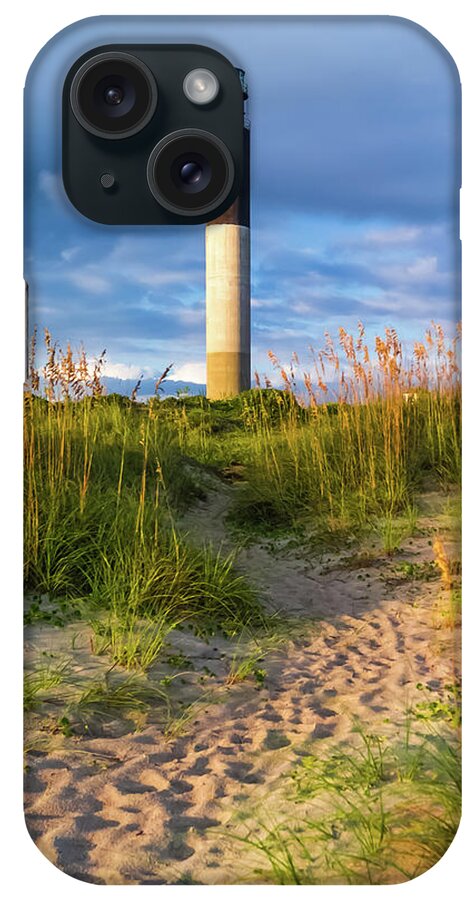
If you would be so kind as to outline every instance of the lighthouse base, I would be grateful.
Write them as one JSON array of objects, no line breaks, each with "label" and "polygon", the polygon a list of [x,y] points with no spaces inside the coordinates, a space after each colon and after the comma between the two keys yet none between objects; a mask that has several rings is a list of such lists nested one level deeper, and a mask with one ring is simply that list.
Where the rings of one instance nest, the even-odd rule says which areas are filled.
[{"label": "lighthouse base", "polygon": [[250,388],[250,354],[233,352],[213,352],[207,354],[207,397],[212,400],[222,399],[236,395]]}]

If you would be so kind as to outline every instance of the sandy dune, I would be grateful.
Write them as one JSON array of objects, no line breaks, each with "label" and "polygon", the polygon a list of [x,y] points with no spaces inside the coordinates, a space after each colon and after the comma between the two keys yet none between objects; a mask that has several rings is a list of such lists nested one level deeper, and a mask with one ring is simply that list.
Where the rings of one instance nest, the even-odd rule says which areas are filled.
[{"label": "sandy dune", "polygon": [[[262,816],[278,816],[283,803],[284,776],[310,742],[327,749],[340,741],[353,741],[353,715],[371,729],[391,733],[403,720],[407,708],[422,697],[415,686],[420,682],[437,693],[458,674],[459,632],[449,629],[439,614],[440,580],[414,581],[399,577],[396,563],[432,560],[431,529],[444,534],[448,524],[440,510],[426,515],[423,533],[406,542],[395,558],[368,561],[359,566],[347,553],[315,559],[264,543],[242,549],[237,564],[262,589],[267,606],[302,620],[305,632],[269,653],[262,664],[266,674],[261,685],[253,677],[232,686],[225,681],[236,646],[220,638],[207,643],[186,633],[174,633],[169,644],[192,662],[194,668],[183,673],[183,683],[176,690],[199,701],[182,734],[165,738],[159,715],[150,717],[141,730],[121,733],[119,728],[90,737],[51,736],[48,744],[27,754],[26,823],[38,847],[52,862],[76,878],[97,883],[233,883],[259,879],[252,874],[257,860],[229,837],[258,810]],[[45,647],[71,659],[79,676],[86,678],[106,669],[108,661],[90,655],[88,629],[76,625],[57,630],[41,624],[27,630],[27,665],[34,664]],[[227,539],[224,524],[229,494],[226,487],[187,515],[184,527],[217,544]]]}]

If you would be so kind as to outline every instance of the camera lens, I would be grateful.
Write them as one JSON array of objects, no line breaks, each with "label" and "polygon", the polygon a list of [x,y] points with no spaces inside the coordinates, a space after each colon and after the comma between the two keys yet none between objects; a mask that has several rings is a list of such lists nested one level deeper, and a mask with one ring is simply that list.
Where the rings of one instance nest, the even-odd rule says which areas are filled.
[{"label": "camera lens", "polygon": [[228,196],[232,188],[234,180],[234,164],[229,150],[219,138],[207,132],[195,129],[185,129],[166,136],[156,145],[149,158],[147,169],[148,186],[156,200],[166,209],[181,215],[189,216],[205,214],[217,208]]},{"label": "camera lens", "polygon": [[176,188],[185,193],[201,193],[209,186],[212,176],[212,170],[210,162],[203,154],[190,152],[179,156],[173,161],[170,172],[171,178]]},{"label": "camera lens", "polygon": [[180,177],[184,184],[189,186],[199,184],[203,173],[202,167],[196,162],[187,162],[180,168]]},{"label": "camera lens", "polygon": [[127,137],[137,133],[150,121],[157,104],[157,87],[152,73],[142,61],[127,53],[111,52],[96,55],[83,64],[74,76],[70,93],[71,105],[76,118],[84,128],[94,135],[109,139],[117,139]]},{"label": "camera lens", "polygon": [[117,105],[121,103],[124,98],[124,94],[123,90],[119,87],[110,87],[105,90],[104,94],[104,98],[107,104],[112,105]]}]

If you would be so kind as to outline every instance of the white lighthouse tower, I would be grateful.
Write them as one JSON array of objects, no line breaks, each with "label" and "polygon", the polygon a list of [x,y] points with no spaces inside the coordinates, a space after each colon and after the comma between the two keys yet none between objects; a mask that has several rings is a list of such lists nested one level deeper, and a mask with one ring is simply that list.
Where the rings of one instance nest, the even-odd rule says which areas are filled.
[{"label": "white lighthouse tower", "polygon": [[[244,142],[242,187],[239,195],[229,209],[221,216],[206,226],[206,339],[207,395],[208,399],[219,399],[234,396],[250,387],[250,182],[249,174],[250,136],[248,123],[245,122],[243,133]],[[243,78],[244,98],[248,98]]]}]

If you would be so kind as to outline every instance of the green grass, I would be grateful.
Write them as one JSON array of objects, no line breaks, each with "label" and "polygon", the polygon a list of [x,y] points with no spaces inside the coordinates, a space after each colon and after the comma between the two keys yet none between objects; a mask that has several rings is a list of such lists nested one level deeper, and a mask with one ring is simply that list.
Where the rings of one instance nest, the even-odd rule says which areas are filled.
[{"label": "green grass", "polygon": [[416,685],[428,698],[415,704],[412,711],[414,716],[418,719],[429,721],[444,721],[455,727],[461,726],[461,686],[455,683],[445,684],[444,689],[445,693],[444,697],[434,696],[435,692],[426,687],[421,682]]},{"label": "green grass", "polygon": [[328,338],[324,349],[315,353],[311,373],[302,369],[294,358],[290,375],[270,352],[269,356],[281,378],[284,390],[255,388],[231,400],[212,403],[203,398],[169,399],[165,402],[179,424],[179,444],[187,454],[220,472],[236,462],[244,467],[242,483],[237,486],[232,518],[241,529],[265,533],[304,526],[320,541],[328,544],[370,529],[382,532],[384,548],[392,554],[401,539],[400,518],[404,517],[410,530],[415,521],[415,495],[429,482],[445,491],[459,482],[461,471],[460,436],[460,398],[456,341],[447,340],[439,326],[430,327],[423,342],[415,344],[412,359],[404,362],[401,345],[394,330],[388,328],[384,338],[376,338],[374,353],[366,346],[364,329],[360,325],[357,339],[340,328],[338,350]]},{"label": "green grass", "polygon": [[[206,544],[201,534],[185,535],[179,529],[180,515],[205,494],[210,472],[224,479],[237,472],[228,524],[245,539],[293,534],[293,539],[325,546],[351,542],[364,534],[377,535],[385,553],[392,555],[416,527],[416,493],[428,483],[445,491],[460,478],[460,396],[454,350],[435,325],[426,350],[419,345],[409,366],[404,366],[401,347],[393,330],[377,341],[373,358],[365,346],[363,328],[356,343],[340,329],[341,360],[328,340],[324,352],[317,354],[314,385],[309,373],[301,373],[307,396],[301,397],[294,377],[281,370],[284,390],[255,388],[229,400],[210,402],[205,397],[155,398],[143,404],[116,395],[102,396],[100,384],[101,359],[91,375],[83,351],[76,361],[69,346],[64,354],[46,333],[45,397],[39,396],[40,381],[32,361],[31,390],[25,396],[25,587],[31,599],[24,619],[61,626],[80,618],[93,622],[95,649],[126,669],[147,670],[163,651],[168,634],[176,627],[191,627],[199,636],[222,632],[230,636],[271,626],[252,585],[235,569],[235,557]],[[256,658],[235,661],[229,678],[264,677],[258,648]],[[447,615],[452,622],[458,617],[459,593],[454,589]],[[342,373],[335,397],[323,381],[335,382],[337,370]],[[408,400],[408,385],[417,392]]]},{"label": "green grass", "polygon": [[24,614],[24,621],[25,625],[31,625],[37,623],[47,623],[59,627],[63,627],[67,624],[79,620],[84,617],[85,613],[84,603],[77,599],[71,597],[67,598],[63,597],[51,598],[46,595],[33,595],[26,598]]},{"label": "green grass", "polygon": [[[258,867],[244,879],[279,884],[389,884],[414,878],[439,861],[451,842],[459,824],[461,784],[458,738],[453,730],[437,731],[428,724],[426,731],[414,731],[407,725],[404,738],[391,739],[357,728],[360,741],[357,745],[337,748],[324,756],[321,751],[303,756],[290,775],[291,786],[287,796],[287,816],[279,818],[276,811],[274,821],[258,816],[245,832],[230,835],[251,850]],[[289,808],[292,804],[302,807],[300,814],[290,817]]]},{"label": "green grass", "polygon": [[427,582],[435,580],[440,576],[434,560],[419,562],[404,562],[396,565],[392,571],[392,576],[395,580],[404,582],[408,581],[413,582]]},{"label": "green grass", "polygon": [[[156,660],[171,629],[189,624],[198,634],[239,634],[243,629],[263,626],[266,619],[254,588],[234,570],[234,555],[225,555],[196,537],[183,536],[175,525],[180,512],[204,495],[199,473],[207,466],[219,474],[229,466],[243,465],[244,480],[235,484],[230,524],[249,536],[289,533],[293,529],[327,546],[367,533],[377,535],[385,553],[391,556],[416,527],[415,494],[423,480],[431,477],[442,486],[459,475],[459,451],[455,436],[458,429],[459,399],[453,391],[421,393],[418,403],[406,404],[401,395],[375,398],[366,405],[336,404],[302,408],[288,392],[253,390],[229,401],[208,402],[205,398],[170,398],[141,405],[116,397],[86,397],[52,403],[30,395],[26,396],[25,543],[25,580],[27,592],[34,595],[25,615],[26,622],[44,621],[59,626],[82,616],[94,622],[96,650],[128,669],[147,669]],[[231,678],[243,678],[247,663],[239,662]],[[457,616],[458,597],[455,592],[450,615]]]},{"label": "green grass", "polygon": [[36,709],[44,700],[49,698],[53,689],[64,683],[69,673],[69,662],[62,662],[55,665],[53,664],[38,667],[33,671],[25,673],[23,687],[24,691],[23,696],[24,710],[28,711]]},{"label": "green grass", "polygon": [[[204,494],[201,472],[205,466],[220,475],[239,464],[242,478],[235,486],[230,521],[245,533],[276,533],[302,528],[318,542],[329,545],[368,532],[380,533],[384,550],[391,555],[416,523],[416,493],[429,483],[444,490],[460,481],[460,398],[454,345],[434,326],[426,346],[416,344],[412,361],[405,367],[398,338],[390,329],[383,340],[378,337],[373,358],[365,345],[363,328],[356,342],[341,328],[339,354],[327,341],[326,350],[316,356],[316,375],[302,372],[306,396],[301,398],[295,382],[281,369],[284,390],[255,388],[232,399],[212,402],[203,397],[153,398],[145,405],[117,396],[101,397],[97,385],[91,397],[82,361],[74,362],[71,351],[53,353],[48,335],[47,392],[56,403],[27,394],[25,425],[26,462],[25,569],[27,589],[56,597],[89,595],[93,588],[105,594],[112,567],[118,580],[125,571],[149,564],[152,548],[168,573],[174,564],[174,546],[170,539],[170,520]],[[325,382],[347,367],[349,371],[333,397]],[[270,355],[279,372],[281,365]]]},{"label": "green grass", "polygon": [[[391,404],[377,399],[365,406],[343,405],[316,408],[306,423],[292,414],[277,427],[257,420],[249,453],[246,480],[238,495],[234,515],[238,524],[275,528],[282,526],[292,528],[303,522],[323,541],[361,532],[370,527],[378,531],[383,520],[383,540],[386,551],[393,552],[401,538],[400,525],[396,520],[404,513],[409,523],[413,517],[414,497],[429,473],[443,487],[452,479],[457,481],[459,477],[458,451],[448,436],[458,414],[458,404],[447,397],[444,401],[433,394],[421,395],[421,403],[406,409],[403,399],[393,398]],[[442,444],[436,439],[441,428]]]},{"label": "green grass", "polygon": [[[25,582],[27,592],[47,599],[31,601],[26,616],[27,622],[48,621],[58,626],[70,620],[65,611],[101,620],[107,614],[114,658],[131,665],[148,666],[160,648],[160,637],[187,619],[198,630],[209,633],[219,629],[231,634],[254,622],[262,623],[263,615],[255,592],[233,569],[233,555],[224,555],[197,540],[196,546],[178,532],[174,521],[182,509],[204,494],[183,455],[174,426],[153,410],[107,398],[85,397],[81,400],[51,403],[27,395],[25,426],[26,450],[25,487]],[[134,633],[141,631],[144,645],[140,652],[134,648]]]},{"label": "green grass", "polygon": [[164,729],[164,738],[169,739],[177,738],[187,733],[196,718],[204,715],[208,706],[222,702],[223,695],[215,690],[211,690],[204,693],[196,699],[186,703],[174,710],[169,708],[167,720]]},{"label": "green grass", "polygon": [[65,709],[58,723],[66,736],[76,733],[86,733],[99,723],[125,718],[129,718],[135,714],[145,714],[152,706],[162,708],[166,718],[168,706],[167,692],[157,684],[153,684],[139,677],[133,676],[114,682],[110,674],[103,678],[91,681]]},{"label": "green grass", "polygon": [[460,398],[456,388],[448,385],[447,389],[420,391],[417,403],[406,403],[402,387],[387,397],[373,396],[367,404],[329,403],[314,407],[303,407],[289,400],[290,393],[274,390],[253,390],[230,402],[211,403],[203,398],[168,399],[169,407],[180,422],[179,439],[182,450],[190,457],[220,473],[237,464],[243,465],[243,480],[235,485],[235,498],[230,517],[232,523],[244,533],[268,534],[305,528],[319,542],[329,545],[361,534],[375,532],[381,536],[385,552],[392,554],[406,535],[411,533],[416,521],[415,499],[427,482],[444,491],[460,480]]},{"label": "green grass", "polygon": [[268,654],[285,648],[287,644],[294,639],[303,637],[306,633],[308,626],[297,620],[284,620],[277,615],[269,618],[268,628],[261,633],[244,631],[231,659],[226,683],[230,685],[244,681],[252,677],[260,687],[264,682],[266,677],[265,661]]},{"label": "green grass", "polygon": [[54,734],[59,731],[68,737],[74,734],[84,734],[106,722],[133,719],[142,723],[151,709],[162,710],[164,722],[169,718],[169,704],[168,695],[162,682],[149,681],[145,675],[136,674],[124,676],[114,665],[100,678],[86,678],[74,671],[71,659],[39,666],[24,675],[24,712],[36,712],[43,717],[43,732]]}]

